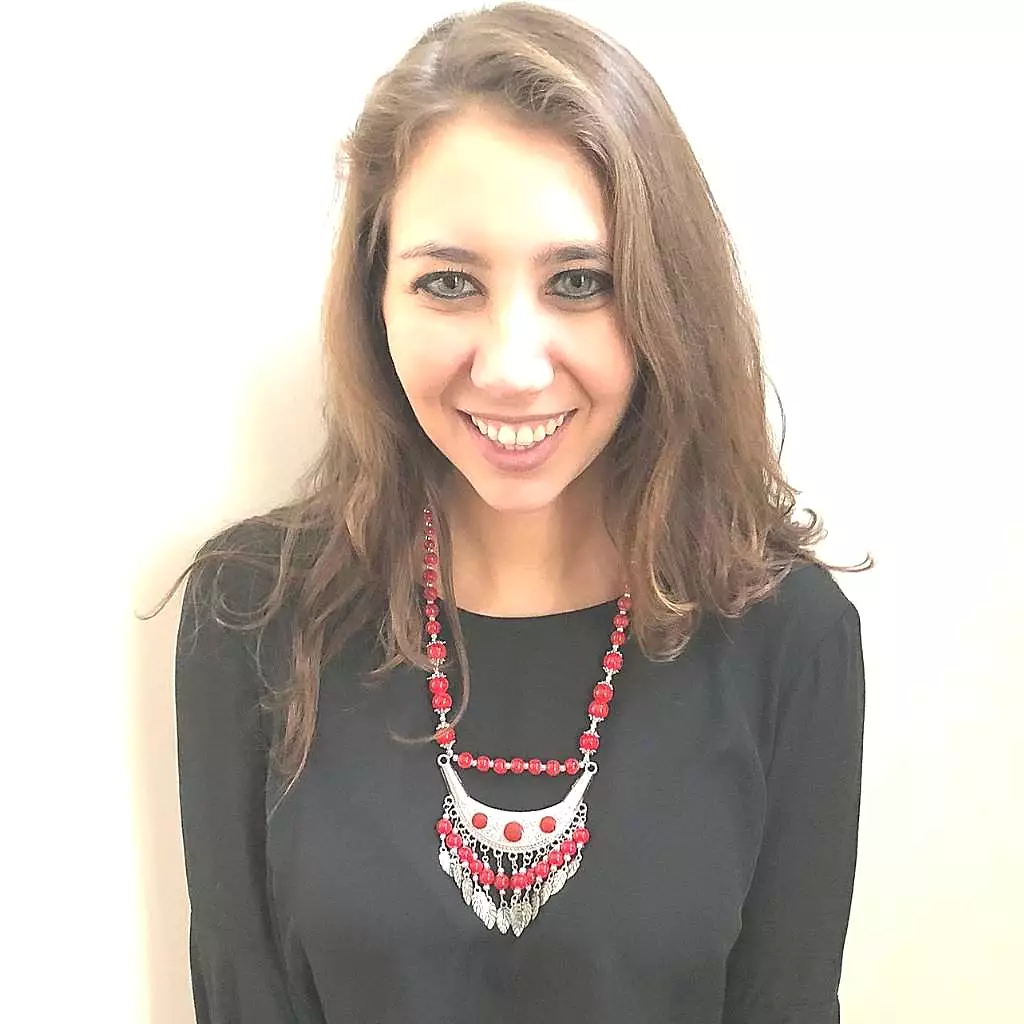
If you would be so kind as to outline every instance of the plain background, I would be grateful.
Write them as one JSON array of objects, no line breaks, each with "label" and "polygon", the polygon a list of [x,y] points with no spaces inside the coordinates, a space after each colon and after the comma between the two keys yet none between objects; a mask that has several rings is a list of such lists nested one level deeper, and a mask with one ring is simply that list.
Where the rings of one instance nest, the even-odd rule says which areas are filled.
[{"label": "plain background", "polygon": [[[5,12],[0,37],[0,228],[4,567],[3,608],[5,973],[0,1015],[9,1020],[184,1024],[192,1020],[186,952],[187,907],[178,824],[171,669],[178,600],[153,622],[138,622],[214,529],[284,498],[320,440],[317,312],[333,215],[333,153],[369,87],[447,3],[111,3],[88,5],[40,3]],[[1019,1018],[1024,687],[1020,584],[1024,571],[1020,476],[1022,203],[1020,32],[1010,3],[591,3],[561,3],[613,32],[651,68],[675,107],[733,232],[763,327],[766,362],[786,408],[786,471],[831,529],[822,554],[849,563],[872,550],[878,569],[838,580],[861,609],[869,687],[860,860],[841,991],[844,1024],[1006,1024]]]}]

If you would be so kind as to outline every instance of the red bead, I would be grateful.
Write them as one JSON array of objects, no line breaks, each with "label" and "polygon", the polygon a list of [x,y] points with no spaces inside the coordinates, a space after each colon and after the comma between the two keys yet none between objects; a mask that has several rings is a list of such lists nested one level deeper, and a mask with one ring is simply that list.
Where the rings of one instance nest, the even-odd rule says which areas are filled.
[{"label": "red bead", "polygon": [[450,820],[441,818],[437,823],[435,827],[438,835],[441,836],[445,836],[449,834],[453,831],[453,826]]},{"label": "red bead", "polygon": [[436,585],[439,580],[439,575],[436,569],[428,568],[423,570],[421,578],[424,585]]},{"label": "red bead", "polygon": [[632,605],[631,597],[626,596],[618,598],[617,606],[620,611],[627,612],[631,609]]},{"label": "red bead", "polygon": [[446,656],[446,644],[442,641],[433,641],[427,645],[427,654],[429,659],[434,662],[441,662],[445,660]]},{"label": "red bead", "polygon": [[621,669],[623,662],[622,653],[610,651],[604,656],[603,663],[603,667],[607,670],[617,671]]},{"label": "red bead", "polygon": [[534,884],[536,880],[536,874],[534,868],[529,868],[525,873],[526,886],[529,886]]},{"label": "red bead", "polygon": [[436,530],[431,521],[427,520],[425,523],[425,537],[432,539],[436,537]]},{"label": "red bead", "polygon": [[434,568],[437,568],[439,564],[439,558],[437,554],[432,551],[430,551],[424,554],[424,565]]},{"label": "red bead", "polygon": [[446,746],[455,742],[455,731],[453,727],[449,726],[444,726],[437,730],[435,734],[435,740],[442,746]]},{"label": "red bead", "polygon": [[580,827],[575,830],[573,834],[573,838],[579,846],[582,846],[589,842],[590,834],[588,830],[584,827]]},{"label": "red bead", "polygon": [[580,736],[579,745],[581,751],[596,751],[599,747],[600,741],[598,736],[594,734],[585,732]]},{"label": "red bead", "polygon": [[542,880],[547,877],[550,871],[550,866],[547,862],[543,861],[534,866],[535,875]]},{"label": "red bead", "polygon": [[604,681],[596,684],[593,690],[593,698],[595,702],[609,703],[614,695],[614,690],[612,686]]},{"label": "red bead", "polygon": [[439,613],[439,608],[437,604],[429,600],[425,605],[424,610],[425,615],[429,618],[436,618]]},{"label": "red bead", "polygon": [[462,862],[467,864],[473,859],[473,850],[469,847],[464,845],[459,848],[458,857]]},{"label": "red bead", "polygon": [[561,866],[564,860],[564,856],[561,851],[556,849],[549,852],[547,856],[547,859],[550,864],[556,867]]},{"label": "red bead", "polygon": [[528,763],[528,767],[529,773],[536,776],[540,774],[543,770],[542,762],[537,758],[531,758]]},{"label": "red bead", "polygon": [[566,759],[565,764],[566,774],[570,775],[574,775],[578,773],[580,769],[580,764],[578,760],[570,757]]},{"label": "red bead", "polygon": [[460,768],[466,769],[471,767],[473,762],[473,755],[468,752],[461,752],[457,758],[457,763]]},{"label": "red bead", "polygon": [[491,885],[495,883],[495,872],[489,868],[485,868],[479,875],[479,880],[482,885]]},{"label": "red bead", "polygon": [[615,630],[610,635],[610,643],[614,646],[622,646],[626,641],[626,634],[620,630]]},{"label": "red bead", "polygon": [[478,812],[472,816],[472,823],[475,828],[482,829],[487,825],[488,820],[487,815],[481,812]]},{"label": "red bead", "polygon": [[513,821],[506,824],[504,831],[504,836],[507,841],[512,842],[517,842],[521,840],[523,832],[521,824],[517,822]]},{"label": "red bead", "polygon": [[624,614],[620,614],[613,617],[613,623],[616,627],[623,630],[629,626],[630,619],[628,615]]},{"label": "red bead", "polygon": [[439,596],[436,586],[428,585],[423,588],[424,599],[429,602],[435,602]]},{"label": "red bead", "polygon": [[459,849],[462,845],[462,838],[456,832],[451,832],[445,836],[445,844],[451,849]]},{"label": "red bead", "polygon": [[577,845],[575,841],[571,839],[566,839],[561,844],[560,849],[563,854],[570,856],[574,855],[577,851]]},{"label": "red bead", "polygon": [[491,766],[490,758],[484,755],[478,755],[476,762],[476,767],[479,772],[488,772]]},{"label": "red bead", "polygon": [[484,866],[482,861],[476,858],[472,858],[469,864],[469,867],[472,874],[477,875],[483,870]]},{"label": "red bead", "polygon": [[521,757],[515,757],[511,760],[510,765],[511,769],[514,774],[520,774],[524,771],[525,763]]},{"label": "red bead", "polygon": [[595,701],[588,706],[588,715],[597,719],[604,719],[608,717],[609,712],[609,708],[608,704]]},{"label": "red bead", "polygon": [[542,832],[549,834],[555,830],[556,824],[555,818],[551,816],[544,816],[540,822],[540,828]]},{"label": "red bead", "polygon": [[511,886],[513,890],[522,890],[526,886],[525,875],[520,873],[515,873],[511,879]]},{"label": "red bead", "polygon": [[425,630],[426,634],[433,638],[439,635],[441,631],[441,624],[435,620],[429,620],[425,625]]},{"label": "red bead", "polygon": [[447,693],[449,688],[449,681],[445,675],[442,674],[431,677],[428,684],[429,692],[432,694]]},{"label": "red bead", "polygon": [[447,693],[435,693],[432,698],[432,708],[436,711],[451,709],[453,703],[451,695]]},{"label": "red bead", "polygon": [[493,769],[496,774],[503,775],[508,771],[508,764],[504,758],[499,757],[494,759],[493,765]]},{"label": "red bead", "polygon": [[496,873],[494,880],[494,885],[496,890],[501,891],[507,890],[510,884],[510,880],[509,876],[503,873]]},{"label": "red bead", "polygon": [[560,774],[561,770],[561,765],[559,761],[553,759],[546,761],[545,770],[549,776],[554,777]]}]

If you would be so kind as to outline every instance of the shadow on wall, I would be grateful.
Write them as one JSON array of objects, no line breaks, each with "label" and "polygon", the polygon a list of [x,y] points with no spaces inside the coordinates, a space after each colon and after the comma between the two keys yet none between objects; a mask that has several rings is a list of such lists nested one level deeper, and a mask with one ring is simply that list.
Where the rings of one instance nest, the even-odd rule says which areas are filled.
[{"label": "shadow on wall", "polygon": [[[188,909],[178,803],[173,677],[174,649],[181,604],[181,589],[171,602],[150,622],[133,618],[130,634],[130,744],[140,884],[139,904],[145,935],[143,988],[149,1000],[148,1024],[184,1024],[194,1019],[188,960]],[[255,368],[241,393],[231,456],[220,495],[196,495],[191,507],[216,509],[219,514],[198,529],[169,536],[155,546],[134,577],[132,613],[149,612],[205,540],[229,522],[287,501],[294,482],[314,458],[322,439],[322,377],[316,338],[305,334]],[[181,476],[180,486],[189,487],[188,475]]]}]

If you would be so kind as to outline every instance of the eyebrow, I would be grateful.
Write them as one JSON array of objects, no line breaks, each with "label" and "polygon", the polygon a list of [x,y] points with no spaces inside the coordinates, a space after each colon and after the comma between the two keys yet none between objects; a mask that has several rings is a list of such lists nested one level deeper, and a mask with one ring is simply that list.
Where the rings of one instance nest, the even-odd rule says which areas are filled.
[{"label": "eyebrow", "polygon": [[[578,261],[597,260],[612,263],[612,255],[604,244],[584,242],[569,242],[549,246],[535,253],[532,259],[533,264],[539,266]],[[445,261],[477,266],[486,269],[491,268],[491,262],[483,255],[467,248],[430,241],[403,251],[399,254],[399,259],[413,259],[427,257]]]}]

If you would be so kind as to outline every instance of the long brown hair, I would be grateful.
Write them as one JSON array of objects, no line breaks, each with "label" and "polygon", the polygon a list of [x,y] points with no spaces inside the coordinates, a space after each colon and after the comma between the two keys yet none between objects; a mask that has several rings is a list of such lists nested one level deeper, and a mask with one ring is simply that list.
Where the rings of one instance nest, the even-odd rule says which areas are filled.
[{"label": "long brown hair", "polygon": [[[692,150],[657,84],[628,51],[592,27],[570,16],[522,2],[446,19],[429,29],[394,69],[378,80],[339,155],[338,172],[345,194],[321,316],[327,381],[326,443],[294,502],[248,521],[271,531],[272,544],[253,544],[253,529],[230,529],[206,545],[173,586],[200,567],[210,586],[209,613],[225,626],[261,631],[287,605],[292,628],[286,684],[266,691],[283,724],[273,744],[273,765],[290,785],[304,767],[314,733],[321,669],[361,628],[375,627],[381,651],[376,679],[404,661],[427,669],[417,586],[424,501],[436,511],[443,594],[452,594],[449,526],[439,496],[450,466],[422,431],[408,403],[388,353],[381,312],[390,202],[409,160],[430,130],[472,105],[502,111],[524,125],[554,133],[585,156],[603,188],[612,237],[616,303],[638,370],[632,401],[609,447],[608,523],[621,552],[633,595],[632,641],[651,660],[671,660],[683,650],[705,612],[732,617],[771,594],[796,561],[812,561],[829,569],[857,572],[874,565],[870,556],[858,566],[829,566],[809,551],[825,533],[815,512],[804,525],[793,518],[796,492],[783,477],[767,417],[757,322],[742,284],[731,239]],[[262,566],[267,584],[244,623],[229,613],[217,584],[225,565]],[[461,719],[469,698],[469,669],[457,612],[452,601],[448,610],[463,690],[454,723]]]}]

